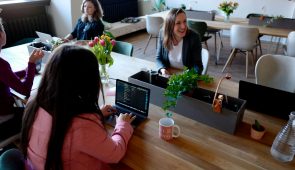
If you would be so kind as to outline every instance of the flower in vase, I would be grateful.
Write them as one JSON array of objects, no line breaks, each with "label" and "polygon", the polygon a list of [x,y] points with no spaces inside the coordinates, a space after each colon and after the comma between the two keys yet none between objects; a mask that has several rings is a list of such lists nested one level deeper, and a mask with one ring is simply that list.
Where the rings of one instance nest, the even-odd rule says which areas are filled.
[{"label": "flower in vase", "polygon": [[113,39],[112,39],[107,35],[104,34],[99,37],[95,37],[92,41],[91,40],[88,44],[92,51],[95,55],[100,65],[104,65],[108,64],[108,66],[111,66],[113,63],[113,59],[110,54],[113,48],[114,45],[115,47],[116,41]]},{"label": "flower in vase", "polygon": [[237,7],[240,5],[236,2],[230,1],[225,1],[221,3],[220,3],[218,8],[226,14],[226,16],[228,16],[233,13],[234,10],[238,8]]}]

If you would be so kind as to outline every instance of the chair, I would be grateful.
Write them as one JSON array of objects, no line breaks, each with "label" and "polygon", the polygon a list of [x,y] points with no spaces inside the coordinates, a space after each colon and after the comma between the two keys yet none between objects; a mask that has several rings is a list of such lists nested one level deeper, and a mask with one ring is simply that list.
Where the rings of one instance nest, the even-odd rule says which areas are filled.
[{"label": "chair", "polygon": [[288,57],[289,56],[295,57],[295,31],[293,31],[289,33],[287,41],[287,49],[286,53]]},{"label": "chair", "polygon": [[26,166],[27,167],[25,163],[25,159],[23,155],[18,149],[13,148],[8,150],[7,150],[1,155],[0,160],[0,169],[3,170],[24,170]]},{"label": "chair", "polygon": [[258,28],[244,26],[236,25],[232,25],[230,32],[230,40],[231,46],[233,49],[224,67],[223,68],[222,72],[224,72],[225,69],[228,65],[232,61],[235,56],[237,52],[241,52],[242,50],[246,51],[246,79],[248,76],[248,60],[249,52],[251,52],[253,59],[253,65],[254,63],[255,57],[253,53],[253,49],[257,47],[256,39],[257,40],[259,33],[259,32]]},{"label": "chair", "polygon": [[[214,36],[215,49],[216,51],[216,34],[218,34],[220,41],[221,48],[222,46],[223,48],[223,44],[220,32],[222,31],[221,29],[209,28],[207,30],[208,35],[209,34],[213,34]],[[215,16],[217,12],[216,10],[213,10],[209,12],[212,14],[212,19],[210,20],[214,21],[215,20]]]},{"label": "chair", "polygon": [[274,55],[268,54],[261,57],[260,57],[256,64],[255,71],[256,80],[256,84],[258,84],[278,89],[286,91],[293,93],[295,92],[295,58],[293,57],[281,55]]},{"label": "chair", "polygon": [[[250,18],[257,17],[255,18],[262,16],[262,14],[253,13],[249,13],[246,17],[247,18],[250,20],[252,19]],[[258,42],[260,51],[260,55],[262,55],[262,51],[261,42],[260,38],[264,35],[260,34],[259,35],[257,40]],[[252,21],[249,21],[249,25],[251,22]]]},{"label": "chair", "polygon": [[131,56],[133,55],[133,45],[131,43],[120,41],[116,41],[116,42],[115,46],[114,46],[112,51],[115,52],[126,55]]},{"label": "chair", "polygon": [[202,22],[190,20],[188,20],[187,23],[188,23],[188,27],[194,31],[198,33],[199,33],[201,42],[204,42],[207,49],[208,49],[208,47],[207,40],[211,38],[211,36],[205,36],[205,34],[207,31],[207,26],[206,22]]},{"label": "chair", "polygon": [[203,48],[202,49],[202,60],[203,68],[202,75],[206,75],[207,73],[209,60],[210,56],[208,50]]},{"label": "chair", "polygon": [[[150,43],[151,38],[156,38],[157,40],[158,36],[158,35],[164,21],[165,20],[161,17],[157,17],[148,15],[146,17],[146,29],[148,34],[150,35],[147,43],[144,49],[144,55],[146,50],[146,48],[148,47],[149,41]],[[157,43],[155,44],[157,45]],[[157,48],[157,46],[155,47]]]}]

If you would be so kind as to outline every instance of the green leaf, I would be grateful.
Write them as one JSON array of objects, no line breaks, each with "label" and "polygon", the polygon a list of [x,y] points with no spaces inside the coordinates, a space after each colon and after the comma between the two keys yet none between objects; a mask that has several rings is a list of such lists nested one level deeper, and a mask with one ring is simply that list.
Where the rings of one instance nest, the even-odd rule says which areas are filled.
[{"label": "green leaf", "polygon": [[208,75],[199,75],[194,68],[190,69],[184,68],[184,71],[180,74],[176,74],[172,75],[168,81],[168,85],[164,92],[164,96],[166,97],[166,102],[165,100],[162,108],[165,110],[169,110],[168,109],[176,106],[178,100],[184,92],[190,91],[197,88],[197,81],[203,80],[205,83],[209,83],[213,82],[213,78]]}]

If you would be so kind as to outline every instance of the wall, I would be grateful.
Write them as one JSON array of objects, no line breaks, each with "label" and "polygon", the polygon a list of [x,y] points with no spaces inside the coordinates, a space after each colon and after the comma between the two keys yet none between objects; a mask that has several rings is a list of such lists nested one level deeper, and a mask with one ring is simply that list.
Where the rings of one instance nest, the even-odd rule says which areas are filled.
[{"label": "wall", "polygon": [[73,0],[51,0],[50,6],[47,8],[48,14],[48,16],[52,25],[53,35],[59,37],[63,37],[67,35],[67,34],[71,32],[73,25],[73,19],[71,9],[72,9],[72,5],[70,4],[76,4],[71,2]]},{"label": "wall", "polygon": [[81,10],[81,6],[82,0],[72,0],[71,5],[72,23],[72,28],[73,30],[77,22],[78,18],[80,18],[82,14]]},{"label": "wall", "polygon": [[[294,1],[282,0],[237,0],[235,1],[239,3],[239,7],[234,12],[231,16],[238,17],[245,17],[249,13],[263,13],[262,7],[263,8],[264,7],[265,14],[270,15],[284,15],[282,16],[291,18],[295,16],[293,16],[295,6],[295,2]],[[166,0],[166,5],[171,8],[172,7],[180,7],[181,3],[185,4],[187,8],[192,7],[192,9],[197,10],[216,10],[221,14],[220,10],[218,9],[218,5],[225,0],[185,0],[181,1],[177,0]]]}]

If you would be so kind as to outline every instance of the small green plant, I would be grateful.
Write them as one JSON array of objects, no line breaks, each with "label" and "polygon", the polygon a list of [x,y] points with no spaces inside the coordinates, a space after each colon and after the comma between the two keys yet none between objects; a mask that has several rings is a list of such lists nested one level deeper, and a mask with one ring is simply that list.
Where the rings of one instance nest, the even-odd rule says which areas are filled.
[{"label": "small green plant", "polygon": [[[164,92],[164,96],[166,97],[166,101],[164,103],[162,108],[166,111],[167,110],[172,107],[175,107],[177,103],[177,99],[180,98],[182,93],[191,91],[197,88],[197,81],[204,81],[205,83],[209,83],[213,82],[213,78],[208,75],[199,75],[194,68],[190,69],[185,68],[183,72],[180,74],[175,74],[170,77],[168,83],[167,82],[168,85]],[[172,115],[167,113],[167,116]]]},{"label": "small green plant", "polygon": [[255,130],[260,131],[264,131],[264,127],[260,124],[258,120],[255,120],[255,122],[252,126]]}]

